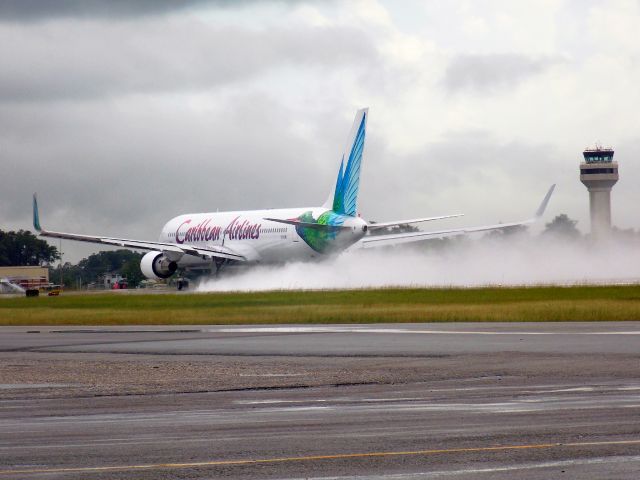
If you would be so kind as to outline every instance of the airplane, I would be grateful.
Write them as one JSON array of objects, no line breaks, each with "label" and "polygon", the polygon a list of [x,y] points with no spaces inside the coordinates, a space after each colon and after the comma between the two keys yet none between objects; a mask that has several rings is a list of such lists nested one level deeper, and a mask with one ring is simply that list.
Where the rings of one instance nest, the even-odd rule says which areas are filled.
[{"label": "airplane", "polygon": [[225,265],[251,265],[267,263],[280,263],[325,257],[349,250],[394,245],[483,231],[495,230],[533,223],[543,215],[555,186],[550,187],[533,218],[523,221],[493,225],[426,232],[422,231],[381,235],[371,235],[376,230],[395,226],[426,222],[462,216],[457,214],[374,223],[367,222],[357,214],[357,199],[368,115],[368,108],[358,110],[342,156],[336,182],[324,204],[316,207],[183,214],[169,220],[162,228],[157,241],[149,241],[67,233],[46,230],[41,227],[36,193],[33,197],[33,226],[40,236],[121,247],[149,252],[142,257],[140,268],[148,279],[168,279],[180,268],[193,269],[215,269],[217,274]]}]

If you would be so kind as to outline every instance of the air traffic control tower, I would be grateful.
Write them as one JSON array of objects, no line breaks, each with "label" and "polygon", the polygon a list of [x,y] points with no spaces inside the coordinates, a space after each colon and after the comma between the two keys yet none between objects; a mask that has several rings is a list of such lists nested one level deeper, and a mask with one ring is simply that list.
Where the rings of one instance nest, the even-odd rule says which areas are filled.
[{"label": "air traffic control tower", "polygon": [[618,180],[618,163],[613,161],[614,150],[610,148],[603,148],[597,145],[595,148],[583,150],[584,162],[580,164],[580,180],[589,190],[590,206],[591,235],[594,240],[599,241],[609,237],[611,230],[611,206],[610,195],[612,187]]}]

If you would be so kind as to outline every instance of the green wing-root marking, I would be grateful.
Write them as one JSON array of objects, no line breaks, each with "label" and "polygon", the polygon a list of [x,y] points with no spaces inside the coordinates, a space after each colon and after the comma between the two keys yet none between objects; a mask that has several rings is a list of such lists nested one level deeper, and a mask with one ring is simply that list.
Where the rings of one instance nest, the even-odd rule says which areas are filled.
[{"label": "green wing-root marking", "polygon": [[[339,229],[321,229],[298,226],[296,226],[296,231],[301,238],[314,250],[319,253],[326,253],[330,251],[338,234]],[[344,219],[341,215],[336,214],[332,211],[327,211],[323,213],[316,219],[314,219],[311,211],[308,211],[297,217],[298,221],[306,223],[315,223],[323,225],[336,226],[343,225]]]}]

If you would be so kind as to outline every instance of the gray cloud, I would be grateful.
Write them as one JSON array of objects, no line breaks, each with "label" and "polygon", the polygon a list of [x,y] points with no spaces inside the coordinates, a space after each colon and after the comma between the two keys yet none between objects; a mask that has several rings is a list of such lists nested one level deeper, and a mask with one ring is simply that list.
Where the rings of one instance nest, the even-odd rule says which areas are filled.
[{"label": "gray cloud", "polygon": [[[528,218],[533,212],[550,184],[564,181],[567,177],[553,166],[558,153],[552,145],[538,143],[500,142],[490,132],[465,130],[450,133],[439,140],[428,144],[416,152],[400,155],[389,150],[387,145],[377,139],[368,139],[366,165],[363,175],[362,197],[361,202],[368,218],[381,221],[395,219],[400,215],[404,218],[459,213],[465,213],[465,218],[448,221],[463,226],[490,224],[500,221],[513,221]],[[381,201],[379,192],[393,192],[393,202]],[[566,189],[556,193],[550,212],[555,211],[557,197],[567,195]],[[426,225],[427,229],[440,228],[439,224]],[[523,203],[524,198],[533,199]]]},{"label": "gray cloud", "polygon": [[[287,108],[267,95],[250,92],[226,98],[215,110],[195,112],[183,107],[167,110],[143,99],[130,99],[126,111],[110,101],[81,103],[13,104],[0,111],[0,137],[5,178],[12,179],[0,190],[0,217],[29,229],[31,191],[39,191],[43,226],[50,229],[154,240],[165,220],[183,212],[289,207],[321,204],[335,181],[340,150],[350,125],[350,115],[331,109],[309,118],[302,110]],[[551,180],[544,165],[554,152],[542,145],[500,144],[484,132],[462,132],[410,154],[397,154],[380,135],[374,119],[366,147],[359,206],[366,219],[378,221],[461,212],[467,213],[460,225],[520,219],[536,206],[509,201],[524,192],[537,200]],[[65,242],[64,251],[86,253],[91,249],[78,249],[77,244]],[[503,171],[502,175],[490,175],[486,166]],[[307,134],[303,135],[294,127],[303,124]]]},{"label": "gray cloud", "polygon": [[[77,232],[154,239],[163,223],[174,215],[188,211],[252,209],[322,203],[335,180],[339,155],[356,107],[369,105],[371,110],[359,204],[365,218],[379,221],[460,212],[467,214],[457,225],[470,225],[518,219],[531,213],[550,182],[559,183],[548,216],[564,212],[579,220],[581,229],[588,229],[588,197],[577,177],[582,131],[600,132],[615,141],[624,177],[614,189],[614,223],[623,226],[638,226],[636,177],[639,173],[630,159],[638,156],[636,132],[623,143],[621,125],[632,126],[634,117],[624,107],[634,102],[633,89],[609,92],[607,78],[579,82],[581,91],[556,94],[559,108],[543,111],[558,127],[549,136],[544,129],[523,133],[529,122],[542,118],[537,95],[561,83],[543,74],[563,59],[566,43],[548,57],[467,54],[455,57],[447,68],[435,73],[427,60],[414,66],[390,59],[385,32],[354,23],[319,26],[302,11],[289,16],[278,6],[253,4],[245,10],[230,8],[221,15],[205,11],[210,4],[158,2],[116,4],[119,13],[103,13],[89,1],[83,14],[61,2],[42,2],[45,11],[10,13],[0,10],[0,135],[0,228],[30,228],[30,192],[39,191],[43,226]],[[489,108],[480,96],[519,86],[530,78],[533,94],[518,111],[509,110],[507,94]],[[398,122],[423,122],[426,146],[399,148]],[[601,107],[591,120],[592,110],[576,106],[596,87],[612,94],[611,112]],[[557,71],[565,82],[581,71],[578,61]],[[523,115],[528,122],[491,122],[498,115]],[[479,108],[488,120],[483,131],[473,131]],[[432,115],[442,115],[442,128],[430,129]],[[452,44],[435,40],[438,52],[451,51]],[[77,244],[64,244],[66,252],[82,251]],[[491,51],[495,44],[478,44],[479,51]],[[453,7],[444,19],[459,21]],[[194,12],[173,14],[183,4]],[[616,78],[637,78],[635,69]],[[326,11],[345,8],[339,1]],[[583,33],[574,40],[582,45]]]},{"label": "gray cloud", "polygon": [[223,100],[216,108],[197,113],[185,108],[165,110],[151,102],[132,100],[127,111],[110,102],[75,105],[52,103],[44,105],[16,104],[3,109],[0,118],[3,176],[6,181],[0,191],[0,216],[5,230],[7,224],[30,228],[30,192],[39,191],[43,226],[53,229],[124,236],[154,240],[166,219],[183,212],[288,207],[295,203],[315,205],[323,202],[337,173],[340,145],[332,145],[330,153],[296,131],[294,125],[305,122],[319,144],[335,129],[345,138],[350,125],[348,119],[329,125],[316,124],[301,111],[292,111],[262,94],[246,93]]},{"label": "gray cloud", "polygon": [[444,75],[443,84],[447,90],[454,93],[467,90],[481,92],[489,92],[504,88],[512,87],[532,76],[542,73],[561,60],[557,59],[547,58],[531,58],[524,55],[514,54],[488,54],[484,55],[468,54],[455,56],[449,64]]},{"label": "gray cloud", "polygon": [[214,27],[192,19],[171,22],[144,22],[117,24],[106,22],[60,22],[25,29],[11,25],[0,26],[0,58],[5,59],[0,74],[0,101],[37,101],[63,99],[104,97],[135,92],[148,93],[177,90],[185,91],[213,87],[250,78],[260,73],[291,65],[301,68],[310,66],[349,65],[353,66],[375,61],[376,52],[362,32],[346,28],[329,27],[305,29],[275,28],[267,32],[231,27]]},{"label": "gray cloud", "polygon": [[[0,21],[21,22],[28,22],[44,20],[55,18],[109,18],[113,19],[132,18],[150,15],[159,15],[206,5],[221,7],[235,7],[258,2],[255,0],[113,0],[3,0],[0,4]],[[291,0],[279,0],[283,3],[296,3]]]},{"label": "gray cloud", "polygon": [[[30,228],[30,192],[39,191],[43,223],[45,227],[153,239],[170,216],[189,211],[233,210],[291,206],[291,202],[316,205],[324,201],[337,170],[339,153],[350,124],[331,104],[310,117],[303,104],[293,110],[282,96],[287,89],[279,79],[305,92],[304,79],[356,72],[376,63],[377,53],[364,32],[349,28],[281,26],[264,29],[205,23],[192,16],[140,18],[133,22],[59,20],[34,24],[0,23],[0,57],[4,59],[0,75],[0,161],[3,168],[0,207],[0,228]],[[70,242],[65,248],[66,252],[86,252],[91,250]],[[193,92],[203,99],[202,105],[193,105]],[[312,98],[325,93],[308,91]]]}]

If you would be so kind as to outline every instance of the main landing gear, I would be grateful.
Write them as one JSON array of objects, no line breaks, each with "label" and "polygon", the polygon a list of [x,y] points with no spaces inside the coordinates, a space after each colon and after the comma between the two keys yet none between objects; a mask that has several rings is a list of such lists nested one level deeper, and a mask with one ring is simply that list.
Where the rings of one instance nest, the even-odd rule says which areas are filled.
[{"label": "main landing gear", "polygon": [[231,263],[231,260],[227,259],[221,258],[216,257],[214,260],[215,272],[215,277],[219,276],[222,270]]},{"label": "main landing gear", "polygon": [[187,290],[189,287],[189,279],[185,278],[178,278],[176,282],[176,286],[178,291]]}]

